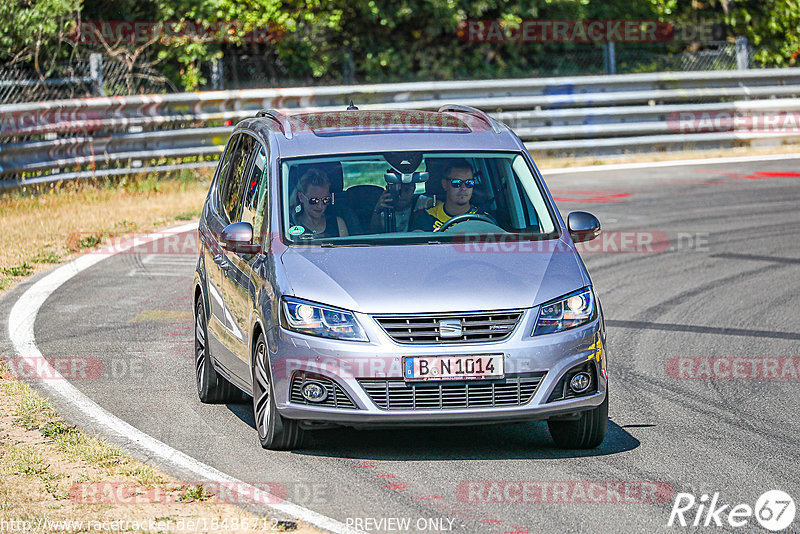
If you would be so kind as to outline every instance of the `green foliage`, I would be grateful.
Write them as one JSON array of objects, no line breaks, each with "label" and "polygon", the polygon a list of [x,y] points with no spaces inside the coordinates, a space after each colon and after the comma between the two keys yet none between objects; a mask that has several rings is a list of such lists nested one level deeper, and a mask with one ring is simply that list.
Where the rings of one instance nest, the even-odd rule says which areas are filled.
[{"label": "green foliage", "polygon": [[[296,8],[300,6],[273,0],[247,0],[243,1],[229,0],[154,0],[159,21],[201,23],[235,22],[233,33],[229,34],[229,39],[235,44],[243,42],[245,34],[252,29],[277,26],[289,28],[294,26],[293,17],[297,16]],[[179,67],[172,72],[173,77],[179,77],[181,83],[186,89],[191,90],[206,82],[201,73],[200,63],[222,56],[222,47],[231,45],[226,43],[208,42],[187,38],[173,41],[159,51],[158,57]]]},{"label": "green foliage", "polygon": [[33,267],[26,262],[24,262],[20,265],[8,267],[0,267],[0,273],[7,276],[27,276],[32,273]]},{"label": "green foliage", "polygon": [[175,216],[175,219],[181,221],[197,219],[200,215],[200,210],[194,210],[187,212],[181,213]]},{"label": "green foliage", "polygon": [[796,0],[747,0],[737,2],[727,19],[728,24],[732,27],[737,35],[745,35],[756,48],[755,60],[766,67],[784,67],[795,66],[800,55],[800,3]]},{"label": "green foliage", "polygon": [[800,0],[739,0],[735,1],[709,0],[701,4],[701,8],[694,8],[695,3],[681,2],[677,0],[648,0],[663,21],[689,22],[704,18],[723,22],[727,25],[729,37],[745,36],[756,49],[754,60],[765,67],[787,67],[796,65],[800,52]]},{"label": "green foliage", "polygon": [[208,492],[201,484],[198,484],[193,486],[183,487],[183,491],[178,496],[176,500],[180,502],[205,501],[212,497],[213,493]]},{"label": "green foliage", "polygon": [[18,61],[32,64],[41,72],[46,73],[52,66],[53,60],[66,56],[71,50],[68,34],[71,24],[80,7],[81,0],[37,0],[33,1],[15,0],[1,0],[0,5],[0,62]]},{"label": "green foliage", "polygon": [[[592,48],[562,43],[470,43],[457,39],[459,24],[467,20],[584,19],[622,19],[667,21],[682,24],[705,20],[726,21],[731,28],[729,36],[744,35],[759,49],[756,59],[767,66],[792,66],[800,53],[800,0],[706,0],[701,3],[673,0],[232,0],[39,0],[0,0],[0,61],[19,60],[37,64],[44,58],[58,58],[72,51],[72,40],[64,38],[73,21],[126,20],[181,22],[203,25],[224,22],[236,23],[227,42],[211,42],[188,38],[175,38],[150,44],[143,57],[158,61],[156,67],[180,87],[191,91],[206,84],[202,68],[212,59],[235,53],[268,59],[269,78],[283,81],[294,80],[298,83],[343,83],[430,79],[465,79],[528,75],[533,77],[540,71],[571,73],[575,70],[574,53]],[[249,43],[243,36],[254,28],[277,30],[271,43]],[[81,44],[77,52],[84,54],[89,45]]]},{"label": "green foliage", "polygon": [[40,250],[31,260],[36,263],[43,263],[54,264],[59,262],[60,258],[58,254],[52,251],[48,250]]},{"label": "green foliage", "polygon": [[65,435],[78,432],[74,426],[69,425],[62,420],[54,420],[47,423],[39,429],[42,434],[48,438],[55,439]]}]

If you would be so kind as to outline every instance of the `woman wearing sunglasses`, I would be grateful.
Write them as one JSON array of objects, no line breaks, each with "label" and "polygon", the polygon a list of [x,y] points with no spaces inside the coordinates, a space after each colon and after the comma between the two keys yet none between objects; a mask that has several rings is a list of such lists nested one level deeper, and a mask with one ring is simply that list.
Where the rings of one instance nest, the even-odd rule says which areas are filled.
[{"label": "woman wearing sunglasses", "polygon": [[304,231],[303,235],[318,238],[340,237],[349,236],[346,224],[342,218],[327,210],[328,206],[332,204],[333,198],[330,191],[330,180],[322,171],[315,169],[310,169],[299,178],[297,189],[297,199],[298,203],[292,215],[292,225],[302,227]]}]

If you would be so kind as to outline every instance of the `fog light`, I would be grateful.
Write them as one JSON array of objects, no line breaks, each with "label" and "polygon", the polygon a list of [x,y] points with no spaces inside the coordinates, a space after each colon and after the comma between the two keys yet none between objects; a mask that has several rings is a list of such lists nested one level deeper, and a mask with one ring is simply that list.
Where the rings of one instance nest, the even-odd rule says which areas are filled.
[{"label": "fog light", "polygon": [[325,387],[318,382],[310,381],[304,383],[301,391],[303,396],[307,401],[316,403],[323,402],[327,397],[327,391]]},{"label": "fog light", "polygon": [[579,372],[572,377],[570,381],[570,388],[573,392],[577,393],[581,393],[585,391],[590,387],[592,382],[591,377],[588,372]]}]

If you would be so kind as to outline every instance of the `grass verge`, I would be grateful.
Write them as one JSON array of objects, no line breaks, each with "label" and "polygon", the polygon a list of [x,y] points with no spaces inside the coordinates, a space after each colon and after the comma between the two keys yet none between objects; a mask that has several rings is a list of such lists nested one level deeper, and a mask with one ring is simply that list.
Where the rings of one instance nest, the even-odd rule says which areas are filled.
[{"label": "grass verge", "polygon": [[[86,532],[113,529],[114,522],[127,525],[120,531],[188,531],[217,530],[225,532],[260,532],[271,530],[313,533],[318,531],[309,526],[286,521],[282,522],[248,513],[201,484],[181,482],[124,454],[119,448],[98,437],[88,435],[60,418],[49,401],[40,396],[26,384],[13,379],[0,359],[0,421],[0,528],[0,532],[23,529],[23,525],[42,525],[42,521],[50,521],[40,531]],[[226,525],[213,529],[213,524]]]},{"label": "grass verge", "polygon": [[[293,522],[278,522],[248,513],[210,488],[194,482],[178,481],[154,467],[139,462],[98,436],[91,436],[61,419],[50,402],[22,381],[16,380],[0,357],[0,530],[29,530],[70,532],[119,531],[156,532],[195,531],[245,532],[284,531],[319,532],[310,526]],[[153,231],[176,222],[195,219],[206,195],[210,171],[158,180],[145,176],[85,184],[68,184],[32,191],[17,191],[0,196],[0,291],[7,290],[28,276],[68,260],[118,235]]]},{"label": "grass verge", "polygon": [[86,183],[67,183],[18,190],[0,195],[0,226],[4,229],[0,235],[0,291],[9,288],[19,280],[102,244],[107,239],[126,234],[152,231],[170,224],[197,218],[208,188],[211,170],[207,169],[174,175],[158,180],[152,174]]}]

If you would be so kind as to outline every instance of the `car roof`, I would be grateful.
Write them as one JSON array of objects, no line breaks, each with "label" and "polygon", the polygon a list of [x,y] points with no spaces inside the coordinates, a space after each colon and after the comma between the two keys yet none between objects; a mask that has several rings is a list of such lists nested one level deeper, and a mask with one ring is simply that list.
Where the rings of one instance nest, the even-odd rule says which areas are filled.
[{"label": "car roof", "polygon": [[487,150],[516,151],[522,148],[518,138],[503,124],[491,118],[482,111],[462,106],[443,106],[439,112],[415,110],[372,110],[314,111],[286,114],[273,110],[260,111],[255,118],[246,119],[238,124],[236,130],[247,129],[267,139],[271,137],[278,146],[281,157],[297,157],[327,154],[428,150],[463,151]]}]

